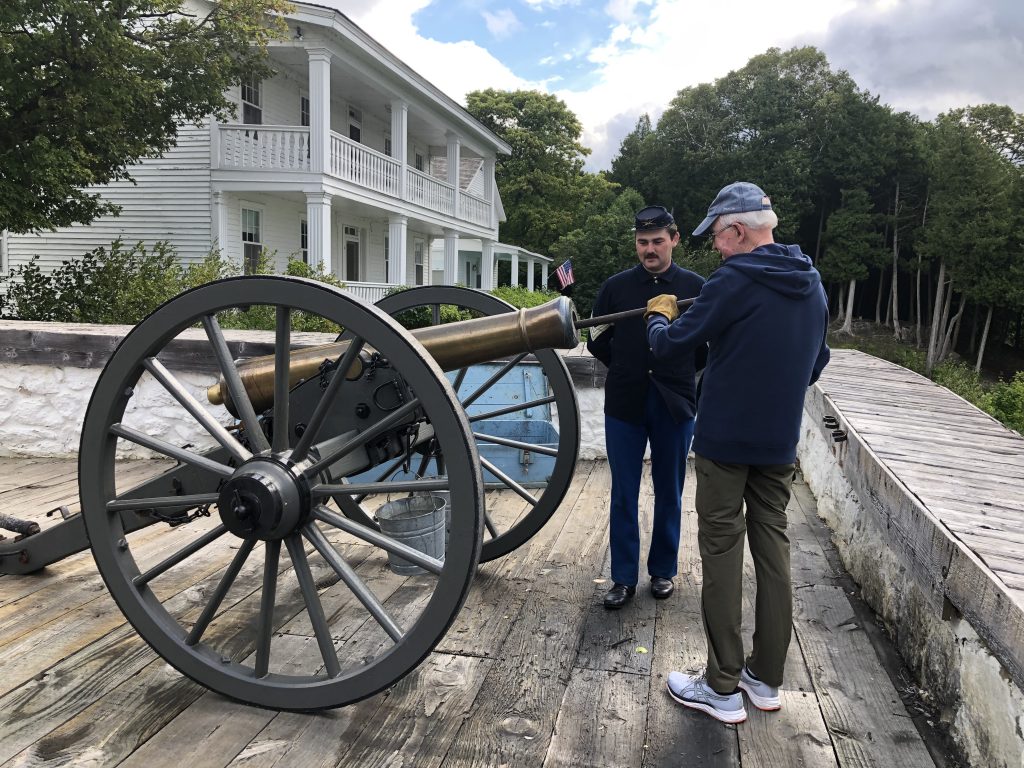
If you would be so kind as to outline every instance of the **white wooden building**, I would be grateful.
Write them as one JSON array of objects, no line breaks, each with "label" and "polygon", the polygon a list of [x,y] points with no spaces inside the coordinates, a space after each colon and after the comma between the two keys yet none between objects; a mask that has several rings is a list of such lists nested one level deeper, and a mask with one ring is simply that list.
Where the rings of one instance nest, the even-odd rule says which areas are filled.
[{"label": "white wooden building", "polygon": [[38,256],[45,270],[120,237],[127,243],[169,240],[184,262],[201,260],[213,246],[243,266],[266,251],[283,267],[289,257],[300,257],[345,281],[349,290],[375,301],[391,286],[431,283],[430,249],[433,240],[443,241],[443,268],[438,276],[447,284],[463,283],[458,254],[460,237],[480,241],[480,284],[494,286],[494,250],[503,213],[494,178],[495,159],[511,147],[336,10],[299,2],[288,16],[288,39],[274,42],[269,49],[276,74],[268,80],[243,82],[229,94],[238,106],[237,122],[182,126],[176,146],[160,158],[147,159],[131,170],[137,184],[115,183],[102,188],[102,195],[123,207],[121,215],[37,235],[3,234],[3,273]]}]

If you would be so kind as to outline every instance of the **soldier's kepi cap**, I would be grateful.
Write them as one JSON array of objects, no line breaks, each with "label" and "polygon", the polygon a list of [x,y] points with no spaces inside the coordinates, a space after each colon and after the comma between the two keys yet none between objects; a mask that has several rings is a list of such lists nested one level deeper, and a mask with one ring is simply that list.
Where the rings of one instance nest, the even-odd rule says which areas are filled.
[{"label": "soldier's kepi cap", "polygon": [[767,210],[772,210],[771,200],[760,187],[748,182],[735,182],[721,189],[709,208],[707,215],[692,234],[696,236],[702,235],[718,217],[727,214]]},{"label": "soldier's kepi cap", "polygon": [[666,228],[674,224],[674,219],[671,213],[663,206],[654,205],[643,208],[636,213],[634,230],[640,232]]}]

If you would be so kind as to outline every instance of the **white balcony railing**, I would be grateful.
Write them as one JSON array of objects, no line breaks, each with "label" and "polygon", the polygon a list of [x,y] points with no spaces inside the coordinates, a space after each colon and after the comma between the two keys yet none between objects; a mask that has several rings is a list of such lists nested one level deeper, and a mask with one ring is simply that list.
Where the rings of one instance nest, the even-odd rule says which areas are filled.
[{"label": "white balcony railing", "polygon": [[305,127],[262,125],[220,125],[218,130],[220,167],[233,168],[309,171],[310,167],[309,154],[309,129]]},{"label": "white balcony railing", "polygon": [[399,198],[400,164],[391,158],[366,146],[338,134],[332,132],[329,172],[333,175],[371,190]]},{"label": "white balcony railing", "polygon": [[395,288],[395,286],[385,283],[361,282],[346,282],[341,290],[348,294],[353,295],[370,303],[375,303],[379,300],[384,297],[388,290]]},{"label": "white balcony railing", "polygon": [[452,185],[438,180],[414,169],[407,167],[407,196],[409,201],[449,216],[455,216],[455,190]]},{"label": "white balcony railing", "polygon": [[491,222],[491,205],[486,201],[473,195],[460,191],[459,194],[459,208],[458,217],[465,220],[484,226],[489,226]]},{"label": "white balcony railing", "polygon": [[[310,172],[310,128],[301,126],[234,124],[219,124],[216,128],[213,167],[227,169]],[[394,159],[333,131],[330,135],[330,153],[326,170],[332,176],[363,188],[402,200],[401,181],[402,165]],[[431,211],[486,227],[490,227],[492,216],[492,203],[457,189],[453,185],[406,166],[406,191],[404,199]]]}]

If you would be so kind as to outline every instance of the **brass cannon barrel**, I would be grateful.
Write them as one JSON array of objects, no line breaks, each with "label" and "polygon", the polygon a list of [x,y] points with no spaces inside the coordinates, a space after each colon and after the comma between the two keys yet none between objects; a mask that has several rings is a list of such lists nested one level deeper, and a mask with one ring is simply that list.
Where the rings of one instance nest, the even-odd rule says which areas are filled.
[{"label": "brass cannon barrel", "polygon": [[[551,348],[570,349],[578,345],[577,317],[572,302],[566,297],[560,297],[537,307],[413,330],[411,334],[423,345],[443,370],[449,371],[511,355]],[[248,359],[238,363],[238,372],[255,410],[260,413],[273,405],[274,355]],[[289,372],[289,387],[316,375],[325,360],[337,360],[349,346],[348,340],[291,351]],[[212,404],[222,404],[234,414],[235,410],[222,378],[208,390],[207,397]],[[349,379],[356,379],[363,374],[363,360],[356,360],[345,376]]]}]

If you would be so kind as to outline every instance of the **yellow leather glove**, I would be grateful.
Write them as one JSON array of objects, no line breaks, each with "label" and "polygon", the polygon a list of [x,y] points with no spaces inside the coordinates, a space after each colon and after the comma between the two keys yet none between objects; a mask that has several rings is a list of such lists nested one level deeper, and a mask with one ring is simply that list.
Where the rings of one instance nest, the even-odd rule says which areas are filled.
[{"label": "yellow leather glove", "polygon": [[645,324],[649,320],[652,314],[659,314],[665,317],[670,323],[680,315],[677,303],[677,297],[670,294],[662,294],[650,299],[647,305],[647,309],[643,316]]}]

